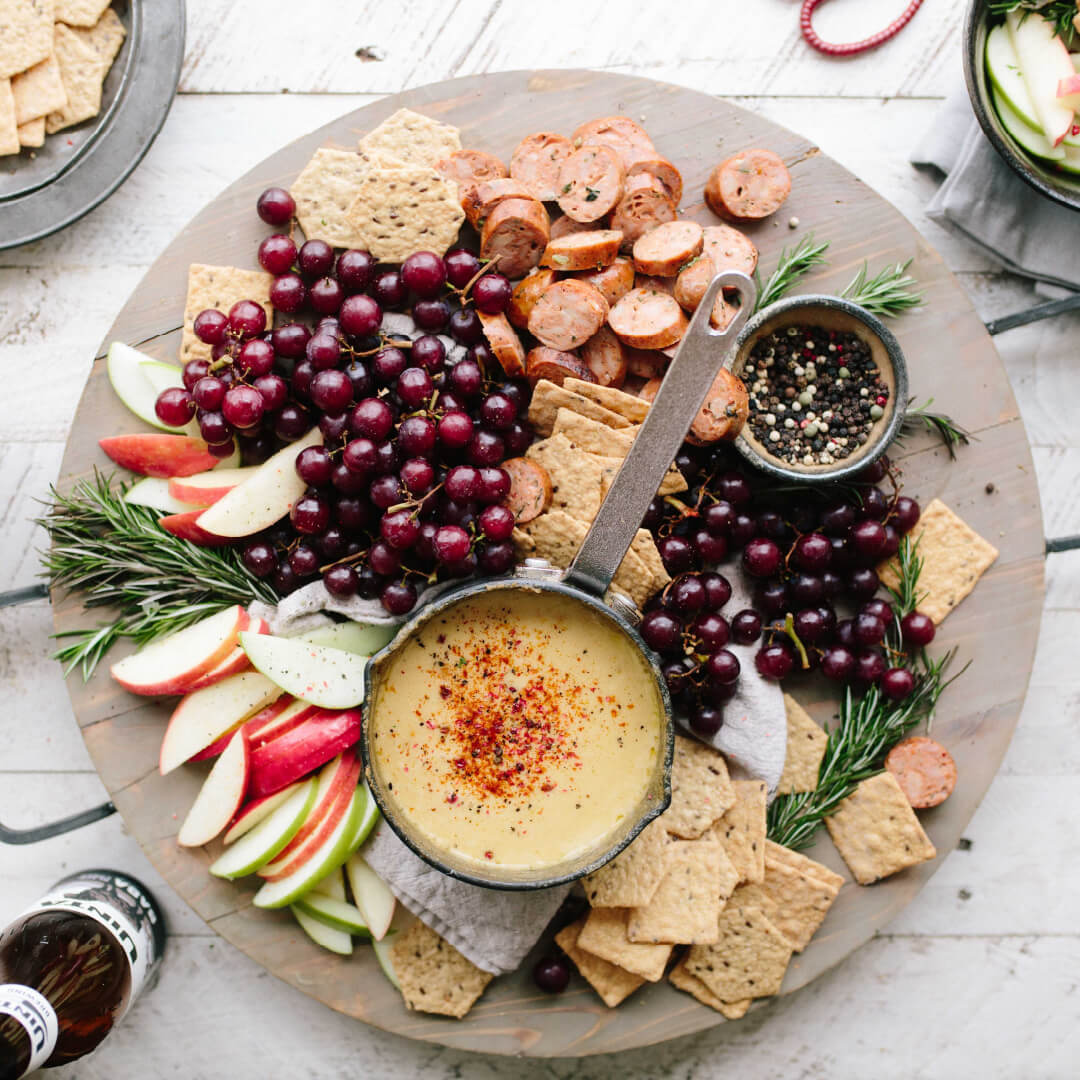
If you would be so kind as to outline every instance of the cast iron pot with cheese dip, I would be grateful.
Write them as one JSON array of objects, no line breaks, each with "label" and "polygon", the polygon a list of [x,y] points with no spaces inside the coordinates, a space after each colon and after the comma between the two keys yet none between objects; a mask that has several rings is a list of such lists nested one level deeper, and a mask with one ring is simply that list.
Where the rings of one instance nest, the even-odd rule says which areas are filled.
[{"label": "cast iron pot with cheese dip", "polygon": [[[465,584],[426,604],[368,664],[361,751],[367,783],[388,825],[417,855],[444,874],[481,886],[510,890],[545,888],[573,881],[609,862],[670,804],[674,732],[671,700],[657,661],[635,629],[640,616],[632,600],[608,590],[645,513],[756,300],[755,286],[748,276],[731,270],[715,277],[699,305],[646,418],[571,565],[564,571],[530,559],[509,577]],[[708,318],[721,288],[739,290],[740,312],[724,331],[712,330]]]}]

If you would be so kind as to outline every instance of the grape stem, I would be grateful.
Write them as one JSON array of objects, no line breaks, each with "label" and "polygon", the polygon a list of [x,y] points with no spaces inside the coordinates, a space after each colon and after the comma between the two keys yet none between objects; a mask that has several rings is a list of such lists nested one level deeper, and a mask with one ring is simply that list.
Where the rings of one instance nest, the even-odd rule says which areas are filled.
[{"label": "grape stem", "polygon": [[794,626],[794,617],[791,612],[787,612],[785,618],[783,630],[793,643],[799,655],[803,670],[808,670],[810,665],[805,646],[799,637]]}]

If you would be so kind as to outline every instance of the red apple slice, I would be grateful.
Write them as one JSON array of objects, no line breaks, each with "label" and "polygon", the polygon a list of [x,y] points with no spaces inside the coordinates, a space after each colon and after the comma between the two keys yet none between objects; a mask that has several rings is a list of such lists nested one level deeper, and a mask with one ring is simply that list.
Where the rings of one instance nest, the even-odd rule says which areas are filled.
[{"label": "red apple slice", "polygon": [[219,547],[231,543],[230,539],[209,532],[199,524],[199,520],[204,511],[200,509],[169,515],[158,519],[158,525],[166,531],[182,539],[203,547]]},{"label": "red apple slice", "polygon": [[99,440],[99,446],[117,464],[140,475],[166,478],[196,474],[212,468],[217,462],[204,441],[183,435],[138,433],[106,437]]},{"label": "red apple slice", "polygon": [[110,669],[113,678],[132,693],[149,696],[182,693],[197,679],[218,665],[237,647],[239,634],[249,623],[246,611],[238,605],[234,605],[189,627],[145,645],[136,652],[112,665]]},{"label": "red apple slice", "polygon": [[161,774],[165,775],[210,745],[224,734],[282,695],[281,689],[260,674],[252,671],[234,675],[216,684],[187,694],[172,713],[161,747],[159,765]]},{"label": "red apple slice", "polygon": [[332,798],[321,812],[314,811],[288,846],[278,855],[276,859],[259,870],[259,875],[269,881],[280,880],[293,874],[317,852],[330,834],[336,830],[345,814],[354,804],[361,767],[360,760],[351,754],[345,754],[335,773]]},{"label": "red apple slice", "polygon": [[296,458],[304,448],[322,444],[322,433],[316,426],[307,435],[283,448],[254,470],[251,476],[227,493],[204,512],[199,520],[202,528],[215,535],[234,538],[247,536],[269,527],[286,515],[307,487],[297,474],[295,467]]},{"label": "red apple slice", "polygon": [[198,847],[208,843],[228,825],[242,803],[249,776],[250,756],[246,739],[242,736],[232,741],[210,771],[177,836],[177,843],[186,847]]},{"label": "red apple slice", "polygon": [[300,725],[253,750],[251,795],[256,797],[272,793],[308,774],[357,742],[360,736],[362,723],[360,710],[345,710],[334,712],[320,710],[311,715]]},{"label": "red apple slice", "polygon": [[236,812],[225,833],[223,840],[227,846],[244,835],[269,816],[301,787],[303,782],[298,782],[269,796],[253,800],[245,804]]},{"label": "red apple slice", "polygon": [[[250,662],[243,648],[237,646],[228,656],[212,669],[201,676],[186,688],[187,692],[211,685],[229,676],[250,669]],[[259,634],[268,634],[270,630],[269,625],[264,619],[254,619],[247,628],[247,632]]]},{"label": "red apple slice", "polygon": [[286,694],[247,720],[239,722],[209,746],[192,757],[190,761],[204,760],[220,755],[239,729],[243,727],[252,751],[280,735],[289,731],[303,723],[308,717],[317,711],[315,707],[303,702],[298,702]]},{"label": "red apple slice", "polygon": [[172,497],[186,503],[200,507],[209,507],[238,485],[250,477],[258,470],[256,466],[236,468],[219,468],[206,472],[184,477],[174,477],[169,480],[169,492]]}]

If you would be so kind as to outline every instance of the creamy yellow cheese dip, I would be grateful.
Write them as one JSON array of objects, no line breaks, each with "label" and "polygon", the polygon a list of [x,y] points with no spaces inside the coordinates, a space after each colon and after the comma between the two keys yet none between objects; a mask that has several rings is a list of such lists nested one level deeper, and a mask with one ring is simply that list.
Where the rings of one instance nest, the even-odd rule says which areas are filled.
[{"label": "creamy yellow cheese dip", "polygon": [[652,672],[632,642],[613,625],[585,605],[555,593],[500,590],[469,597],[431,620],[379,667],[369,732],[372,768],[394,804],[433,846],[486,866],[537,869],[586,852],[620,827],[639,805],[655,775],[662,752],[663,706]]}]

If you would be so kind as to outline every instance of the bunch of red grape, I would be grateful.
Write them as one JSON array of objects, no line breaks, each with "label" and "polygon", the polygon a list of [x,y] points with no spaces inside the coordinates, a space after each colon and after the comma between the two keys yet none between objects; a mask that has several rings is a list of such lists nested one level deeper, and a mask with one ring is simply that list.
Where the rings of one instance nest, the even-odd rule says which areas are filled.
[{"label": "bunch of red grape", "polygon": [[[900,494],[890,462],[884,457],[865,468],[854,485],[791,493],[736,466],[728,447],[699,448],[687,444],[675,462],[691,486],[685,496],[653,500],[642,525],[652,531],[673,583],[653,598],[640,626],[643,638],[664,658],[663,670],[675,702],[689,715],[693,730],[708,737],[722,725],[722,704],[733,695],[739,674],[738,659],[724,646],[760,644],[754,663],[761,676],[777,680],[815,668],[831,680],[865,687],[875,683],[890,700],[903,700],[914,689],[914,676],[905,665],[906,653],[926,646],[934,638],[934,623],[916,610],[899,619],[892,603],[878,596],[882,584],[874,567],[898,552],[901,538],[916,525],[921,510],[914,500]],[[734,560],[737,552],[742,572],[755,584],[753,607],[737,612],[728,623],[719,611],[730,595],[729,583],[716,572],[698,572]],[[876,485],[887,478],[892,483],[891,495]]]},{"label": "bunch of red grape", "polygon": [[[226,457],[239,435],[244,460],[254,464],[319,424],[324,444],[303,449],[295,467],[307,488],[286,519],[248,543],[242,555],[247,568],[285,594],[319,576],[334,596],[379,598],[387,611],[403,615],[415,606],[419,586],[446,577],[508,572],[514,564],[513,515],[503,504],[511,482],[500,462],[523,453],[534,437],[526,418],[531,390],[527,382],[505,378],[485,340],[477,311],[494,314],[504,311],[512,290],[505,276],[486,272],[476,254],[459,247],[442,256],[422,251],[409,256],[400,267],[382,266],[365,250],[348,250],[338,255],[322,240],[308,240],[299,247],[283,232],[265,237],[258,249],[259,264],[275,276],[269,295],[274,308],[291,320],[268,330],[264,310],[255,301],[241,301],[228,312],[204,311],[194,320],[195,335],[211,346],[211,359],[189,361],[183,372],[184,389],[165,390],[156,403],[162,421],[178,427],[195,417],[205,442]],[[287,224],[296,208],[287,192],[271,188],[259,198],[258,214],[271,225]],[[381,332],[384,311],[408,309],[421,336],[412,341]],[[444,335],[465,352],[452,364]]]}]

